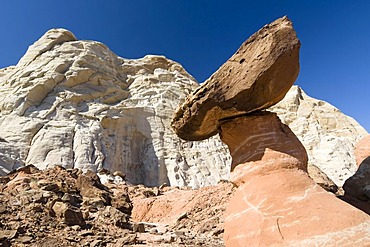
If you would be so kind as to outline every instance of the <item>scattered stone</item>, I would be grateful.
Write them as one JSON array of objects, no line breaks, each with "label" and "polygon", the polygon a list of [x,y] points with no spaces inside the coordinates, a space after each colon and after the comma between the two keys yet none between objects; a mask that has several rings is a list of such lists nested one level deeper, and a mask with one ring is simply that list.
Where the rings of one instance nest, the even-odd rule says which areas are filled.
[{"label": "scattered stone", "polygon": [[155,197],[156,195],[156,193],[151,190],[146,190],[142,192],[144,196],[149,198],[150,197]]},{"label": "scattered stone", "polygon": [[84,230],[80,232],[79,235],[80,236],[84,237],[89,236],[93,236],[94,234],[94,232],[90,230]]},{"label": "scattered stone", "polygon": [[53,206],[52,207],[53,212],[54,210],[55,215],[68,225],[78,225],[83,226],[85,223],[83,216],[80,210],[80,209],[69,204],[64,202],[55,202]]},{"label": "scattered stone", "polygon": [[123,246],[131,244],[135,244],[136,243],[137,235],[135,234],[128,234],[127,236],[119,238],[116,242],[116,246]]},{"label": "scattered stone", "polygon": [[133,226],[133,231],[136,232],[144,233],[145,231],[145,225],[141,223],[135,223]]},{"label": "scattered stone", "polygon": [[0,214],[6,213],[7,211],[6,206],[4,205],[0,205]]},{"label": "scattered stone", "polygon": [[113,174],[113,176],[118,176],[122,178],[124,181],[126,177],[126,174],[121,171],[115,171]]},{"label": "scattered stone", "polygon": [[112,206],[116,208],[122,212],[126,214],[131,215],[131,213],[133,206],[128,195],[128,192],[126,191],[122,191],[120,192],[115,194],[111,202]]},{"label": "scattered stone", "polygon": [[5,239],[11,239],[15,238],[17,234],[17,230],[0,230],[0,240]]},{"label": "scattered stone", "polygon": [[17,238],[17,241],[25,244],[28,244],[32,241],[33,237],[29,236],[21,236]]},{"label": "scattered stone", "polygon": [[182,213],[177,219],[177,222],[179,222],[183,219],[187,218],[188,217],[188,213],[186,212]]},{"label": "scattered stone", "polygon": [[39,180],[37,183],[37,184],[41,190],[52,191],[57,192],[59,189],[58,185],[48,180]]}]

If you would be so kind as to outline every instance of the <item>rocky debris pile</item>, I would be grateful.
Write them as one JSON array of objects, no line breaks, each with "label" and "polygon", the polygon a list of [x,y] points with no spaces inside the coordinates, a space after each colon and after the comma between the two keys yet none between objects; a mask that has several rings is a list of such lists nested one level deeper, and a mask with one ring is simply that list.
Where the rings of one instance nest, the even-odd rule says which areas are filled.
[{"label": "rocky debris pile", "polygon": [[[282,123],[275,113],[263,110],[280,101],[294,82],[298,74],[299,66],[298,62],[299,42],[291,23],[287,18],[283,17],[264,27],[246,41],[236,53],[208,80],[191,94],[178,109],[172,122],[172,126],[178,135],[187,140],[200,140],[219,133],[222,140],[229,148],[232,159],[230,180],[237,185],[237,190],[230,200],[225,213],[225,231],[224,238],[226,246],[285,246],[289,245],[300,246],[323,244],[330,246],[347,246],[356,241],[357,246],[366,246],[370,240],[370,216],[340,200],[317,185],[307,174],[308,157],[305,148],[288,126]],[[235,76],[231,71],[238,71]],[[244,67],[245,62],[248,66]]]},{"label": "rocky debris pile", "polygon": [[0,240],[3,246],[57,246],[105,246],[109,244],[126,243],[136,243],[137,237],[132,230],[133,224],[130,219],[132,204],[128,195],[127,188],[118,186],[114,189],[102,185],[97,175],[91,172],[84,174],[78,169],[65,169],[59,166],[42,171],[33,166],[26,166],[9,175],[0,178],[0,199],[1,203],[0,216]]},{"label": "rocky debris pile", "polygon": [[127,185],[124,180],[117,184],[108,181],[103,185],[97,175],[91,172],[84,173],[79,169],[68,169],[58,166],[44,170],[40,170],[30,164],[6,176],[0,177],[0,246],[124,246],[128,245],[133,246],[223,246],[223,214],[230,197],[235,189],[231,183],[221,183],[213,187],[205,187],[199,191],[188,188],[181,189],[166,186],[149,188],[142,185]]}]

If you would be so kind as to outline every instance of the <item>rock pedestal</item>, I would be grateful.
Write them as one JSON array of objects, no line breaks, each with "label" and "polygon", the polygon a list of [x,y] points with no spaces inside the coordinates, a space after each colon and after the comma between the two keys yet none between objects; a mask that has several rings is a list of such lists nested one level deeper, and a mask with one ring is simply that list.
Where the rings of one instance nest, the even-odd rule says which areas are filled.
[{"label": "rock pedestal", "polygon": [[356,242],[356,246],[365,246],[370,240],[370,217],[364,213],[337,198],[332,194],[328,193],[309,178],[306,172],[307,162],[307,153],[300,142],[286,125],[282,124],[276,114],[267,112],[262,112],[228,120],[221,123],[220,132],[221,138],[229,147],[233,160],[231,178],[233,182],[237,184],[238,190],[231,200],[226,211],[225,230],[224,238],[226,246],[309,246],[313,245],[338,246],[349,246]]}]

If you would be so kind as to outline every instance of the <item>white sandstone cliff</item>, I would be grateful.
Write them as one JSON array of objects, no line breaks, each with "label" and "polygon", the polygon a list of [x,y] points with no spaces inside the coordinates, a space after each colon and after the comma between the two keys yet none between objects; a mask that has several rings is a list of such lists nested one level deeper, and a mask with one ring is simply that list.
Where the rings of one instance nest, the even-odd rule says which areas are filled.
[{"label": "white sandstone cliff", "polygon": [[221,179],[227,177],[230,160],[227,149],[217,137],[201,142],[185,142],[176,137],[169,125],[174,111],[183,98],[198,86],[197,82],[177,63],[160,56],[147,56],[141,59],[132,60],[120,58],[99,42],[89,41],[79,41],[68,30],[54,29],[49,31],[29,48],[27,52],[17,65],[0,70],[0,172],[4,174],[22,165],[33,164],[40,168],[58,165],[70,168],[79,168],[97,171],[103,168],[113,171],[123,171],[130,182],[154,186],[167,183],[173,186],[187,186],[198,187],[217,183]]}]

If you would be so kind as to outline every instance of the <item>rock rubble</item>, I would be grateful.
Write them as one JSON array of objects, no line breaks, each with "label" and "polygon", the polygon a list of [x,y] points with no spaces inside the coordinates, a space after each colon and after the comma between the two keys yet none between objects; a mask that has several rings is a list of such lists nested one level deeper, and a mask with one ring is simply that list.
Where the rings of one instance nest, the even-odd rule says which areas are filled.
[{"label": "rock rubble", "polygon": [[[101,184],[96,174],[89,172],[84,175],[80,169],[68,169],[58,166],[42,171],[33,166],[26,166],[9,175],[0,177],[0,242],[0,246],[122,246],[126,245],[135,246],[195,246],[199,245],[210,246],[223,246],[223,212],[229,197],[233,192],[233,185],[229,183],[222,183],[216,187],[210,187],[199,194],[197,190],[187,189],[183,190],[169,187],[158,188],[148,188],[141,185],[135,186],[128,186],[123,180],[120,184],[111,183]],[[192,206],[187,208],[189,213],[182,216],[165,210],[171,208],[175,210],[177,205],[173,201],[180,198],[186,199]],[[160,200],[161,206],[144,210],[146,203],[145,199]],[[212,193],[212,205],[205,199]],[[162,212],[162,217],[154,217],[158,212]],[[215,195],[221,191],[225,194],[221,196]],[[193,195],[194,199],[188,197],[189,193]],[[180,197],[173,198],[174,193]],[[169,220],[171,214],[174,220]],[[213,227],[217,221],[217,228]]]}]

